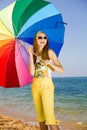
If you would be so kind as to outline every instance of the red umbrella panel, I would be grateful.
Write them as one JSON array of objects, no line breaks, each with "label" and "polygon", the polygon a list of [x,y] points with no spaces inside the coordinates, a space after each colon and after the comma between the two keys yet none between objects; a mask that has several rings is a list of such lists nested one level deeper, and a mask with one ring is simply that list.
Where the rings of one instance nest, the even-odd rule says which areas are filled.
[{"label": "red umbrella panel", "polygon": [[32,82],[32,77],[29,72],[28,65],[29,67],[29,56],[25,48],[21,45],[21,41],[14,39],[9,40],[8,38],[8,40],[4,40],[0,41],[0,44],[4,46],[1,47],[0,45],[0,85],[2,85],[4,87],[17,87],[26,85]]}]

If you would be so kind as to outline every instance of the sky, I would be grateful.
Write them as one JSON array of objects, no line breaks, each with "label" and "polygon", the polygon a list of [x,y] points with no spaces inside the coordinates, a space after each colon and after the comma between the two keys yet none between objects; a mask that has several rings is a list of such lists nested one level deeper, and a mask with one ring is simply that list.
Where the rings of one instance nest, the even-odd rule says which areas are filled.
[{"label": "sky", "polygon": [[[64,44],[61,50],[60,54],[58,58],[64,68],[64,73],[62,74],[58,73],[54,73],[54,76],[63,77],[72,77],[87,76],[87,57],[86,59],[87,53],[87,0],[48,0],[46,1],[52,2],[57,9],[61,12],[63,19],[63,21],[67,23],[67,25],[65,25],[65,29]],[[15,0],[1,0],[0,3],[0,9],[1,9],[8,5]]]}]

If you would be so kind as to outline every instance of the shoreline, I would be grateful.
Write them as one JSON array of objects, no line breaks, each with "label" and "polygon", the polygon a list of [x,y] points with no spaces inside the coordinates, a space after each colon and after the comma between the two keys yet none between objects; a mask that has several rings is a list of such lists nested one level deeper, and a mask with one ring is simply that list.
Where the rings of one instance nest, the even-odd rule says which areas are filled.
[{"label": "shoreline", "polygon": [[[5,114],[0,113],[0,130],[15,130],[13,129],[18,130],[40,130],[38,123],[35,118],[29,117],[29,118],[24,120],[24,119],[17,118],[11,115]],[[60,130],[87,130],[87,123],[80,122],[76,122],[70,121],[60,120],[60,126],[59,124]]]}]

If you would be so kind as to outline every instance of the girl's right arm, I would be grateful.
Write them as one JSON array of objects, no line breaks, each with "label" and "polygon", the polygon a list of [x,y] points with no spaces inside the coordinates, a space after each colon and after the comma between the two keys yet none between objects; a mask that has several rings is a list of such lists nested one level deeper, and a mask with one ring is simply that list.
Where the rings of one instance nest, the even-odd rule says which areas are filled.
[{"label": "girl's right arm", "polygon": [[35,71],[35,69],[33,57],[32,49],[28,47],[27,50],[29,54],[30,59],[29,62],[29,71],[32,76],[34,75]]},{"label": "girl's right arm", "polygon": [[59,61],[54,51],[50,49],[49,49],[48,53],[51,60],[54,64],[53,63],[54,69],[54,70],[59,72],[62,73],[64,72],[64,68],[63,67]]}]

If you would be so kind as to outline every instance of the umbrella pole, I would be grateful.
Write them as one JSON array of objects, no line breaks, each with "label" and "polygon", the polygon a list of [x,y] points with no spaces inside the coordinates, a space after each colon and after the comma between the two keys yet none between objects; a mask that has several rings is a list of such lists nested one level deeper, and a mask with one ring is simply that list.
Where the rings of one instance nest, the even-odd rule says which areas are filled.
[{"label": "umbrella pole", "polygon": [[37,55],[36,55],[37,54],[32,51],[33,55],[35,55],[37,57],[39,56]]}]

